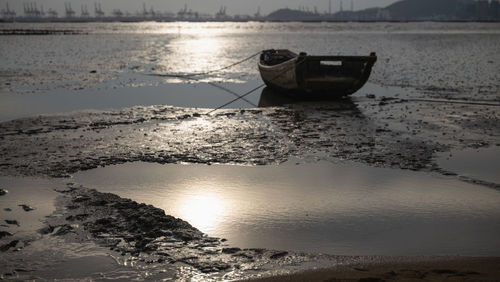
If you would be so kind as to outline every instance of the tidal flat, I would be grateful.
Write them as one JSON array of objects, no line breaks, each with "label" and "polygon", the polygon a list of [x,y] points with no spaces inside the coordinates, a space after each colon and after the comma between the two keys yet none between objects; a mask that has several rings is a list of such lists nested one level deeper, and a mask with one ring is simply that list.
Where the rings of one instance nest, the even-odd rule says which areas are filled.
[{"label": "tidal flat", "polygon": [[[387,280],[418,277],[434,281],[444,278],[499,279],[493,269],[499,258],[500,186],[497,173],[500,169],[499,55],[500,29],[498,23],[214,23],[62,24],[2,24],[2,28],[83,30],[81,34],[4,36],[0,42],[0,189],[0,235],[0,274],[3,279],[133,279],[226,280],[254,279],[323,268],[335,271],[309,275],[321,279],[374,278]],[[312,53],[366,55],[374,50],[379,55],[369,83],[357,93],[344,99],[304,101],[263,88],[236,103],[214,111],[213,109],[261,84],[254,60],[227,70],[188,81],[166,76],[217,69],[263,49],[281,47]]]}]

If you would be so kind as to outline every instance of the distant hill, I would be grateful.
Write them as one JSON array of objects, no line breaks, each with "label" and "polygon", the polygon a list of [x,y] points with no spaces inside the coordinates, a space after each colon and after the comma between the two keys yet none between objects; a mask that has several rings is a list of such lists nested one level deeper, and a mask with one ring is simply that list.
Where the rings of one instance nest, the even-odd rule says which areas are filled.
[{"label": "distant hill", "polygon": [[268,15],[266,19],[272,21],[430,21],[500,21],[500,0],[402,0],[383,8],[372,8],[359,11],[343,11],[332,14],[322,14],[305,11],[288,9],[280,9]]},{"label": "distant hill", "polygon": [[474,4],[474,0],[403,0],[390,5],[384,9],[389,12],[391,19],[396,20],[407,20],[430,19],[448,19],[457,18],[464,14],[468,5]]},{"label": "distant hill", "polygon": [[266,17],[267,20],[276,21],[302,21],[313,20],[318,18],[318,15],[311,12],[309,12],[289,9],[287,8],[285,9],[280,9],[276,11],[273,12]]}]

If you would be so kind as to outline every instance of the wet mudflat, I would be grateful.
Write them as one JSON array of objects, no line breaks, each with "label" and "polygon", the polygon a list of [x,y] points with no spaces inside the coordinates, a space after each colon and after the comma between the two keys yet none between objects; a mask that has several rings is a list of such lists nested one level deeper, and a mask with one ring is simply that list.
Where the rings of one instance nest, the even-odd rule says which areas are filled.
[{"label": "wet mudflat", "polygon": [[[379,257],[343,257],[337,255],[378,254],[417,255],[498,255],[498,178],[492,173],[477,172],[477,166],[456,166],[473,156],[480,164],[496,156],[500,143],[498,57],[499,30],[496,24],[446,24],[426,23],[404,24],[277,24],[273,23],[223,24],[114,24],[62,25],[50,28],[83,32],[75,35],[5,36],[1,41],[0,91],[2,96],[0,132],[0,176],[8,207],[2,205],[1,252],[3,278],[26,279],[33,277],[69,279],[165,278],[234,279],[281,273],[316,267],[385,260]],[[348,99],[301,101],[265,88],[237,104],[212,112],[221,100],[234,98],[224,87],[241,94],[260,81],[253,61],[230,70],[187,81],[164,77],[169,73],[180,74],[222,67],[260,50],[279,46],[321,54],[366,54],[375,50],[379,57],[368,86]],[[257,183],[237,178],[239,174],[258,178],[274,171],[283,179],[265,190],[265,180],[250,198],[264,205],[267,196],[279,196],[282,190],[291,189],[290,195],[318,201],[294,205],[300,208],[267,229],[265,245],[244,235],[241,228],[237,234],[224,233],[238,217],[219,208],[214,211],[220,221],[217,226],[192,214],[194,209],[170,208],[171,201],[182,203],[177,197],[201,193],[180,187],[183,173],[201,176],[223,174],[227,186]],[[156,181],[158,187],[167,181],[167,190],[145,187],[158,169],[177,173],[176,177]],[[301,188],[289,182],[296,174],[303,182],[324,181],[305,197]],[[321,227],[332,224],[341,230],[330,244],[329,255],[317,255],[327,246],[330,230]],[[265,219],[271,205],[246,208],[250,217]],[[35,189],[39,183],[44,196],[35,196],[39,201],[29,201],[19,186]],[[156,193],[170,204],[149,201],[138,189]],[[215,181],[210,189],[219,196],[232,190]],[[465,236],[448,241],[436,239],[430,228],[447,239],[455,232]],[[333,180],[336,174],[353,175],[354,182]],[[28,27],[13,25],[3,29],[51,29],[46,26]],[[352,241],[342,241],[354,233],[356,224],[364,227]],[[137,187],[125,179],[137,172]],[[217,198],[195,198],[194,206]],[[281,207],[291,207],[294,197],[289,196]],[[61,269],[73,269],[74,275],[59,274]],[[421,244],[408,242],[420,233]],[[326,245],[315,246],[308,243],[316,239]],[[213,164],[240,165],[223,169]],[[55,207],[44,207],[41,202],[55,203]],[[335,204],[341,198],[352,205]],[[39,109],[27,109],[43,101]],[[112,179],[101,177],[115,171]],[[72,184],[79,175],[82,184]],[[36,177],[28,184],[25,176]],[[256,221],[256,227],[270,227]],[[332,213],[344,214],[336,219]],[[411,246],[398,253],[404,245]]]},{"label": "wet mudflat", "polygon": [[[234,110],[221,110],[208,114],[209,110],[159,106],[137,107],[114,111],[89,111],[66,115],[44,116],[14,120],[0,124],[2,144],[0,155],[4,161],[0,168],[3,173],[21,175],[45,175],[63,177],[75,172],[100,166],[135,161],[166,163],[188,162],[202,163],[265,164],[281,163],[291,156],[322,159],[344,159],[357,161],[375,166],[428,171],[442,171],[435,163],[436,153],[456,149],[498,146],[498,106],[437,103],[406,100],[402,98],[378,98],[354,97],[333,101],[311,102],[293,104],[283,107]],[[489,183],[493,188],[498,186],[494,183]]]}]

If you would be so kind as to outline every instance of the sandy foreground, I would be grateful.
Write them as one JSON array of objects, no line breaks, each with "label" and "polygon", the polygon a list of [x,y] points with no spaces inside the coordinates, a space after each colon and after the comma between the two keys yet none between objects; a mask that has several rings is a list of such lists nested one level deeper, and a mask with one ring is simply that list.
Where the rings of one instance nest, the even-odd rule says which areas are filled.
[{"label": "sandy foreground", "polygon": [[498,281],[500,278],[500,258],[496,257],[424,257],[420,258],[382,258],[378,261],[365,264],[356,264],[336,266],[331,268],[309,270],[294,274],[270,277],[252,280],[253,281],[354,281],[468,281]]}]

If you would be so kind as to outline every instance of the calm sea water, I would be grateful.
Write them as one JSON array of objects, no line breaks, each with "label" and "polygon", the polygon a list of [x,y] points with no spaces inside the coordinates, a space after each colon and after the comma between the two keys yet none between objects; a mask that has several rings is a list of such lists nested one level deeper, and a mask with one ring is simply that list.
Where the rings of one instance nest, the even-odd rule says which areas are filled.
[{"label": "calm sea water", "polygon": [[[193,165],[167,165],[136,163],[113,166],[77,173],[73,180],[86,186],[113,193],[164,209],[167,214],[182,218],[209,235],[228,239],[229,244],[239,247],[280,249],[322,253],[350,255],[466,255],[487,256],[500,254],[500,194],[497,190],[460,181],[456,178],[417,172],[375,168],[353,163],[329,163],[297,164],[293,161],[284,164],[271,166]],[[499,166],[498,162],[482,164],[486,166]]]},{"label": "calm sea water", "polygon": [[[187,107],[215,107],[233,98],[232,94],[206,83],[215,83],[241,94],[262,83],[256,67],[256,58],[223,71],[198,77],[198,81],[188,81],[160,76],[166,74],[182,74],[207,71],[224,67],[265,49],[280,48],[317,54],[365,55],[375,51],[379,57],[370,79],[372,84],[408,87],[431,91],[414,95],[434,95],[438,92],[451,92],[457,98],[497,99],[500,86],[500,54],[497,49],[500,44],[500,23],[495,23],[218,23],[46,23],[40,24],[6,23],[0,24],[0,29],[72,30],[82,33],[73,35],[19,36],[0,36],[0,121],[43,113],[54,113],[85,109],[99,109],[118,108],[139,105],[165,104]],[[228,107],[253,107],[258,104],[260,91],[248,97],[249,103],[242,100]]]}]

